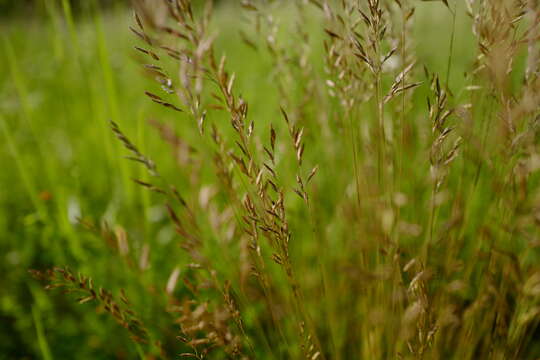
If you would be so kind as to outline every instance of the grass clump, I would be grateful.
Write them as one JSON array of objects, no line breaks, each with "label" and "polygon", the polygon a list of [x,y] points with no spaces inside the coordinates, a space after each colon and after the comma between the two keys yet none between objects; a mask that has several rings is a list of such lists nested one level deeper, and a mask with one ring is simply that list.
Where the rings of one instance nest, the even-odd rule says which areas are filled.
[{"label": "grass clump", "polygon": [[[132,353],[142,358],[185,358],[422,359],[533,359],[540,356],[538,344],[540,312],[540,277],[538,241],[540,219],[539,154],[540,87],[539,10],[535,1],[444,1],[427,3],[404,0],[332,1],[243,1],[237,4],[193,3],[189,0],[149,1],[136,1],[132,28],[135,57],[141,65],[146,98],[161,119],[142,124],[132,141],[130,119],[122,119],[113,72],[108,66],[107,46],[99,46],[105,82],[110,96],[110,126],[119,143],[105,146],[124,190],[121,200],[132,208],[125,218],[74,213],[79,230],[69,227],[70,262],[107,287],[117,288],[119,296],[94,286],[94,280],[65,268],[32,272],[48,286],[82,294],[75,301],[114,318],[134,341]],[[450,33],[438,35],[433,57],[424,56],[431,34],[418,35],[414,32],[429,24],[421,14],[427,10],[448,22]],[[52,223],[23,159],[14,153],[39,222]],[[56,349],[46,342],[41,321],[36,321],[43,357],[52,358]],[[141,134],[153,127],[162,141],[150,140]],[[2,123],[13,151],[18,149],[9,128]],[[136,166],[115,160],[121,152]],[[93,242],[80,240],[78,233],[88,233]],[[107,344],[96,340],[98,354]],[[91,265],[102,258],[103,270]],[[20,74],[12,57],[14,77]],[[230,32],[231,21],[242,22]],[[462,41],[469,43],[465,50],[457,45]]]}]

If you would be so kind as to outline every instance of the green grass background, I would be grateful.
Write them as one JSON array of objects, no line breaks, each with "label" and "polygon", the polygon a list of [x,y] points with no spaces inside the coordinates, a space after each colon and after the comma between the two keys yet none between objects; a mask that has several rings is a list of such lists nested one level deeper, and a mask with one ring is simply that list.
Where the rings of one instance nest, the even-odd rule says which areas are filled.
[{"label": "green grass background", "polygon": [[[39,283],[31,279],[27,269],[67,265],[94,278],[96,283],[110,289],[124,288],[143,318],[149,320],[154,332],[175,334],[175,329],[161,309],[163,303],[138,295],[151,286],[161,288],[176,265],[188,262],[178,243],[160,200],[130,180],[145,177],[141,168],[123,158],[127,154],[109,129],[108,120],[116,121],[142,151],[154,159],[167,178],[181,188],[186,185],[187,174],[175,165],[170,149],[147,123],[147,119],[160,119],[172,126],[197,149],[199,140],[195,124],[183,114],[177,115],[150,102],[142,93],[156,85],[141,74],[133,46],[138,42],[128,29],[132,22],[130,11],[123,7],[102,10],[93,5],[74,15],[66,1],[44,1],[33,14],[17,14],[1,18],[0,27],[0,359],[87,359],[132,358],[138,353],[125,332],[105,314],[97,313],[91,305],[78,305],[62,294],[45,292]],[[237,9],[230,5],[222,5],[216,9],[215,29],[219,32],[218,47],[228,54],[230,68],[237,72],[239,90],[250,104],[250,115],[260,124],[279,122],[279,109],[276,91],[269,76],[271,64],[263,52],[257,53],[241,42],[238,30],[244,23]],[[418,61],[433,70],[445,73],[452,16],[437,2],[418,3],[415,37]],[[128,234],[133,258],[138,259],[145,243],[150,244],[150,269],[142,272],[112,252],[101,238],[77,225],[77,217],[124,227]],[[464,83],[463,72],[472,62],[474,43],[469,34],[470,25],[465,17],[459,17],[453,56],[451,86],[457,88]],[[320,176],[330,189],[342,180],[322,169]],[[324,38],[315,18],[312,25],[315,40]],[[323,145],[309,150],[312,158],[324,153]],[[319,67],[323,66],[321,56],[315,52],[311,60]],[[224,256],[234,260],[234,249]],[[286,22],[287,16],[285,12],[276,15]],[[323,49],[320,41],[314,48]],[[224,271],[228,260],[222,260]]]}]

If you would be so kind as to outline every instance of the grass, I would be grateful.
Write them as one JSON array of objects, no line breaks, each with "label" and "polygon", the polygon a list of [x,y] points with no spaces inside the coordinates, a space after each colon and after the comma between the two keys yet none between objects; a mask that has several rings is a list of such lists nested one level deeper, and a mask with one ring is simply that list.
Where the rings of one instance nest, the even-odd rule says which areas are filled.
[{"label": "grass", "polygon": [[219,3],[210,16],[198,2],[189,17],[188,0],[176,2],[182,10],[163,24],[157,8],[147,9],[138,1],[139,21],[124,7],[102,10],[92,2],[75,15],[68,1],[39,1],[35,16],[3,18],[0,59],[0,146],[1,183],[0,250],[0,359],[21,358],[174,358],[179,356],[195,358],[418,359],[534,359],[540,356],[538,345],[539,297],[538,239],[539,179],[538,129],[540,85],[533,38],[539,29],[526,30],[538,15],[518,1],[463,3],[366,1],[357,10],[355,1],[263,2]]}]

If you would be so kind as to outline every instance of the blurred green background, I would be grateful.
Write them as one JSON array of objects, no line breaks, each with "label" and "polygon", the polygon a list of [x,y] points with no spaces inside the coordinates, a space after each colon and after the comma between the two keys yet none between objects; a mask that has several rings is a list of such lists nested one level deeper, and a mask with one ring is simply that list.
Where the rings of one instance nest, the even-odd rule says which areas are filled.
[{"label": "blurred green background", "polygon": [[[125,288],[143,318],[150,319],[156,332],[169,334],[163,341],[175,342],[176,329],[161,309],[166,300],[162,297],[157,301],[138,295],[142,290],[153,286],[160,288],[176,265],[188,261],[177,242],[160,200],[132,182],[132,178],[144,178],[144,171],[124,158],[126,152],[111,133],[108,122],[114,120],[139,147],[157,161],[163,173],[179,186],[186,186],[188,174],[176,165],[170,149],[148,123],[149,119],[165,120],[185,138],[197,139],[197,127],[184,115],[176,115],[148,101],[142,92],[155,85],[141,73],[133,46],[137,41],[128,28],[133,20],[126,1],[19,1],[1,0],[0,5],[0,255],[0,359],[83,359],[134,358],[136,351],[125,332],[104,314],[96,313],[92,306],[78,305],[60,293],[48,293],[28,275],[28,270],[67,265],[94,278],[95,283],[111,289]],[[250,103],[251,112],[263,123],[279,117],[277,94],[268,75],[271,64],[262,53],[256,53],[242,42],[238,30],[243,24],[236,4],[222,2],[216,10],[215,28],[219,30],[218,47],[228,53],[230,69],[237,69],[238,87]],[[440,4],[418,2],[416,29],[419,62],[429,65],[431,69],[445,69],[448,52],[447,41],[441,46],[440,36],[450,36],[451,18]],[[112,229],[121,225],[128,233],[132,259],[140,259],[146,244],[151,249],[149,262],[156,265],[144,271],[130,260],[117,255],[99,235],[77,224],[79,217],[96,224],[107,222]],[[460,17],[456,39],[453,83],[457,86],[463,82],[462,70],[472,62],[467,20]],[[324,37],[322,29],[314,24],[314,37]],[[436,23],[441,33],[425,31]],[[323,62],[314,53],[314,62]]]}]

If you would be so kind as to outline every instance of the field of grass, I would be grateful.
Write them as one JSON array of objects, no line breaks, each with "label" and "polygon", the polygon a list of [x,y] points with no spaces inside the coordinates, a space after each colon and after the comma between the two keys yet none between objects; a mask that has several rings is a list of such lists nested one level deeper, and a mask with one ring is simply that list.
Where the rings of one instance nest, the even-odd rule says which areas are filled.
[{"label": "field of grass", "polygon": [[138,0],[139,22],[126,7],[101,9],[91,1],[75,13],[66,0],[44,0],[30,17],[20,13],[0,20],[0,359],[153,359],[157,358],[322,359],[534,359],[540,358],[540,135],[539,8],[530,1],[390,1],[221,1],[210,15],[197,0],[190,18],[186,0],[173,1],[181,11],[171,14],[155,3],[149,10]]}]

